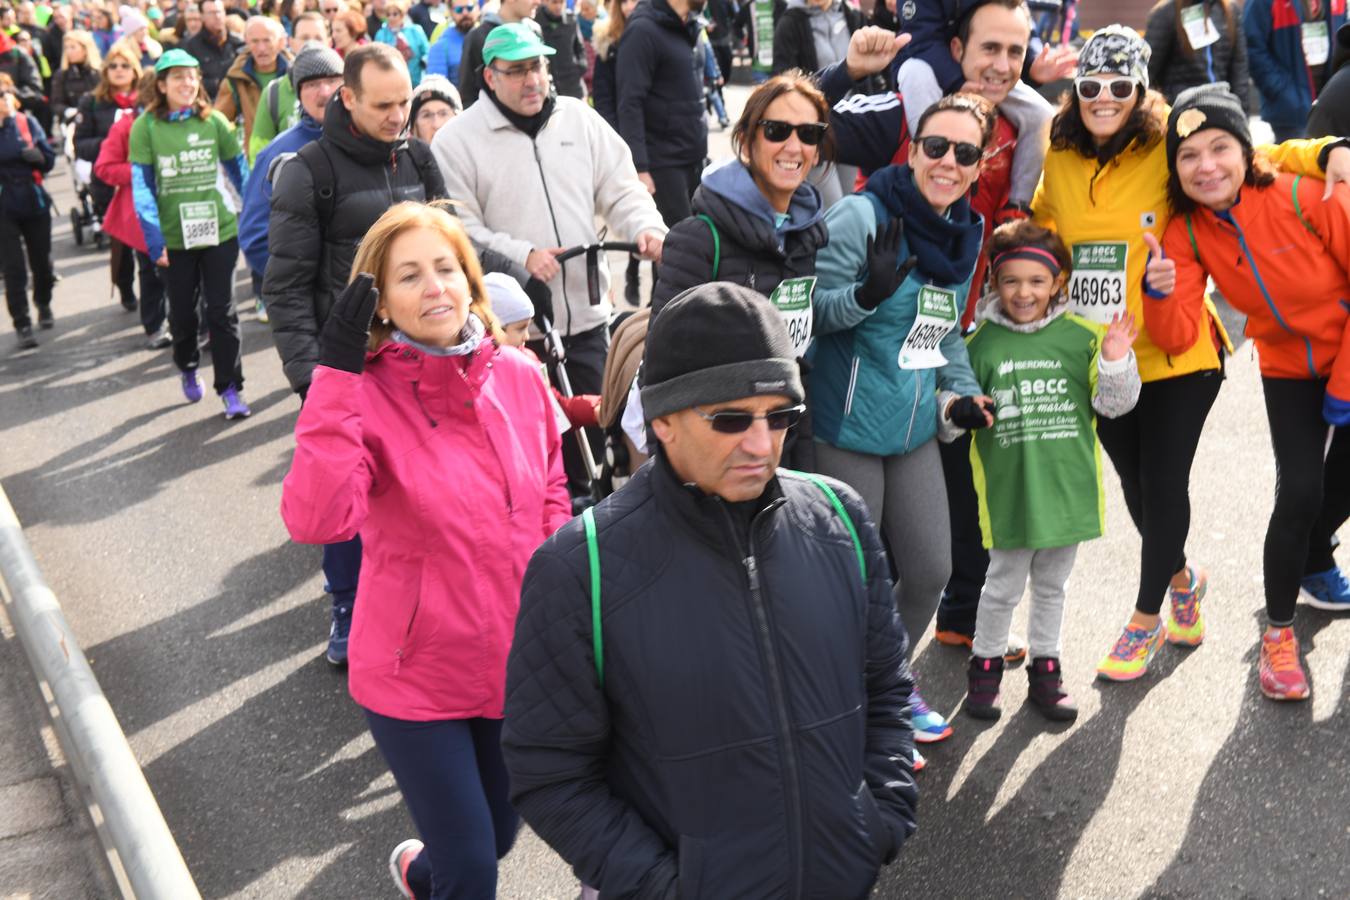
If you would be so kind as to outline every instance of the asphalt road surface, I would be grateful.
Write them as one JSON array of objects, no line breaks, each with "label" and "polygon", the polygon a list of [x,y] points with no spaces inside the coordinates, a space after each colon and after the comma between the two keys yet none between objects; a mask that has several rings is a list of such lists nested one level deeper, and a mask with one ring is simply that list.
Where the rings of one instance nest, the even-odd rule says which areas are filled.
[{"label": "asphalt road surface", "polygon": [[[289,465],[298,403],[284,382],[268,329],[241,303],[250,419],[227,424],[213,395],[193,407],[183,402],[168,351],[147,352],[137,323],[110,296],[105,253],[75,247],[67,223],[57,221],[57,322],[36,351],[17,352],[7,332],[0,342],[0,477],[206,897],[378,898],[395,896],[384,866],[389,849],[414,830],[340,674],[321,658],[328,622],[317,548],[290,543],[278,514],[281,481]],[[1208,640],[1194,652],[1165,647],[1149,676],[1134,684],[1098,686],[1092,669],[1117,636],[1133,597],[1139,548],[1108,466],[1108,536],[1083,548],[1070,584],[1063,648],[1067,682],[1083,711],[1072,727],[1052,726],[1022,706],[1026,680],[1014,670],[1005,681],[1005,717],[991,726],[957,715],[952,739],[927,749],[930,766],[921,776],[920,830],[878,883],[878,897],[1350,897],[1350,717],[1347,682],[1350,622],[1303,606],[1297,624],[1315,694],[1306,704],[1277,705],[1260,697],[1254,678],[1261,599],[1261,544],[1275,480],[1255,361],[1247,347],[1236,355],[1201,444],[1193,482],[1192,559],[1209,568]],[[565,864],[525,832],[501,869],[501,897],[571,898],[577,889]],[[915,655],[925,695],[935,708],[954,714],[964,690],[964,654],[922,640]],[[60,170],[50,179],[63,211],[70,205],[69,178]]]}]

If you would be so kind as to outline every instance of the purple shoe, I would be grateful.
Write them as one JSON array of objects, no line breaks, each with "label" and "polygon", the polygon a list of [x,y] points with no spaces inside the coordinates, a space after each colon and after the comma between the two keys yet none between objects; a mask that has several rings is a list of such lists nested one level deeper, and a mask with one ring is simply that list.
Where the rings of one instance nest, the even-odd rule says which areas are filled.
[{"label": "purple shoe", "polygon": [[245,418],[251,415],[251,411],[243,399],[238,388],[230,384],[220,395],[225,409],[224,415],[227,420]]},{"label": "purple shoe", "polygon": [[186,371],[181,373],[181,384],[183,393],[186,399],[190,403],[197,403],[203,398],[203,386],[196,370]]}]

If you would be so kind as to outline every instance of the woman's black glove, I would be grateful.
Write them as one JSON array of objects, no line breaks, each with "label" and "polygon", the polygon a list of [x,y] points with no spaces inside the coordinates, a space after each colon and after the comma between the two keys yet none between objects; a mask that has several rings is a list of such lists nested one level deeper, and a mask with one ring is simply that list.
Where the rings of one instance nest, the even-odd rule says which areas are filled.
[{"label": "woman's black glove", "polygon": [[867,272],[864,282],[855,290],[855,299],[859,306],[866,310],[874,310],[897,290],[918,261],[913,255],[902,264],[898,263],[904,228],[901,219],[895,217],[886,225],[880,228],[875,236],[868,237],[865,253]]},{"label": "woman's black glove", "polygon": [[989,423],[986,417],[986,410],[992,415],[992,401],[986,406],[982,404],[980,399],[970,396],[963,396],[953,401],[948,408],[948,419],[955,425],[967,430],[975,430],[988,427]]},{"label": "woman's black glove", "polygon": [[20,152],[20,156],[23,161],[34,167],[41,167],[45,165],[46,159],[41,150],[36,147],[24,147]]},{"label": "woman's black glove", "polygon": [[378,301],[379,292],[373,285],[373,275],[361,272],[343,291],[336,301],[323,328],[320,341],[319,364],[359,375],[363,371],[371,324]]}]

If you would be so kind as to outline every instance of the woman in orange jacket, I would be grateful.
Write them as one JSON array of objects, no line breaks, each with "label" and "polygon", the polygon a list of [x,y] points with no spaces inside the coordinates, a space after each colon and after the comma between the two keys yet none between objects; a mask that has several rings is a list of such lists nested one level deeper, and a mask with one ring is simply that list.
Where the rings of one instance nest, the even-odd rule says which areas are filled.
[{"label": "woman in orange jacket", "polygon": [[[1340,184],[1328,193],[1322,180],[1277,173],[1253,149],[1244,108],[1224,84],[1199,86],[1181,93],[1168,119],[1169,197],[1174,212],[1161,244],[1149,234],[1150,256],[1145,275],[1145,314],[1148,331],[1164,352],[1181,354],[1202,337],[1196,330],[1209,276],[1233,306],[1249,316],[1247,332],[1257,345],[1277,471],[1276,498],[1265,541],[1264,570],[1268,625],[1261,644],[1259,676],[1262,693],[1275,700],[1302,700],[1310,695],[1292,626],[1300,586],[1308,604],[1324,609],[1350,611],[1350,584],[1331,556],[1331,538],[1350,513],[1350,430],[1350,370],[1350,189]],[[1328,425],[1335,429],[1328,446]]]}]

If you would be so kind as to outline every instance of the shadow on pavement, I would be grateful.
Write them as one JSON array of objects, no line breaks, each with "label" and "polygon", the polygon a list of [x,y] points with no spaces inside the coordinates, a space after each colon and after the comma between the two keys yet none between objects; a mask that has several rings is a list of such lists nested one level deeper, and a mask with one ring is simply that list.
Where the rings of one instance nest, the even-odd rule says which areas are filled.
[{"label": "shadow on pavement", "polygon": [[[1004,721],[1001,732],[952,793],[964,759],[989,726],[955,712],[953,736],[938,745],[923,746],[930,765],[919,776],[919,830],[897,862],[884,871],[873,896],[879,898],[930,896],[965,897],[989,896],[1056,897],[1077,844],[1115,784],[1126,726],[1148,694],[1191,658],[1178,652],[1157,656],[1147,678],[1128,684],[1095,685],[1101,694],[1099,711],[1070,728],[1049,722],[1027,704],[1020,705],[1025,677],[1021,668],[1005,671]],[[964,670],[959,677],[945,673],[923,681],[925,699],[936,709],[953,710],[964,686]],[[936,673],[952,667],[952,659],[966,657],[931,643],[916,660],[916,668]],[[1055,746],[1029,774],[1015,772],[1033,741],[1046,733],[1058,735]],[[1015,793],[999,805],[1000,794],[1010,777],[1021,781]],[[941,686],[961,685],[951,696],[942,696]]]},{"label": "shadow on pavement", "polygon": [[[1262,696],[1257,683],[1258,647],[1253,639],[1238,721],[1206,773],[1175,773],[1172,778],[1202,779],[1187,831],[1173,859],[1143,895],[1151,898],[1289,896],[1345,896],[1350,884],[1350,783],[1345,774],[1350,765],[1346,738],[1350,730],[1350,674],[1342,659],[1338,683],[1313,683],[1314,700],[1296,703],[1275,703]],[[1335,620],[1330,614],[1301,605],[1295,628],[1306,658],[1315,651],[1317,634]],[[1325,777],[1309,784],[1306,763],[1295,758],[1312,756]],[[1332,713],[1314,721],[1319,698],[1337,697]]]}]

